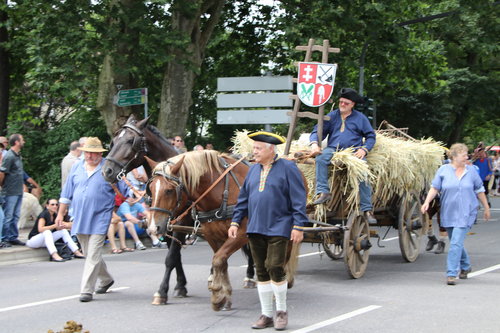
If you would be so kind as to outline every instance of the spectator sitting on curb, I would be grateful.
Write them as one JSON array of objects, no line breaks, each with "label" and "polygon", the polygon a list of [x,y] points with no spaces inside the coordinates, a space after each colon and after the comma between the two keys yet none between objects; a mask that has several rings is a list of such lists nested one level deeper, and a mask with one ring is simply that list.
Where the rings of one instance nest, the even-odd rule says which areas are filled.
[{"label": "spectator sitting on curb", "polygon": [[33,228],[29,234],[26,246],[33,248],[37,248],[46,247],[50,256],[50,261],[58,262],[62,262],[66,261],[58,253],[54,242],[62,238],[64,242],[68,245],[75,258],[84,259],[83,255],[76,244],[71,237],[68,231],[71,228],[72,222],[63,222],[60,226],[54,223],[57,214],[58,204],[57,199],[47,199],[46,207],[38,217]]},{"label": "spectator sitting on curb", "polygon": [[36,196],[28,192],[28,189],[26,185],[23,186],[24,191],[23,196],[21,207],[20,216],[18,224],[18,228],[20,229],[33,227],[38,216],[43,210],[42,206],[40,205],[39,200]]},{"label": "spectator sitting on curb", "polygon": [[[132,192],[125,202],[121,204],[117,212],[120,217],[124,223],[127,229],[134,240],[135,244],[135,248],[141,250],[147,249],[139,239],[137,232],[138,231],[134,228],[141,222],[141,218],[145,215],[149,219],[149,213],[138,201],[141,199],[136,197]],[[167,247],[165,243],[159,241],[158,237],[155,234],[147,232],[152,241],[152,248],[165,248]]]},{"label": "spectator sitting on curb", "polygon": [[[126,246],[126,239],[124,222],[121,219],[114,211],[113,213],[107,236],[110,243],[111,249],[111,254],[119,254],[123,252],[132,252],[135,250]],[[120,248],[117,248],[115,238],[116,233],[118,233]]]}]

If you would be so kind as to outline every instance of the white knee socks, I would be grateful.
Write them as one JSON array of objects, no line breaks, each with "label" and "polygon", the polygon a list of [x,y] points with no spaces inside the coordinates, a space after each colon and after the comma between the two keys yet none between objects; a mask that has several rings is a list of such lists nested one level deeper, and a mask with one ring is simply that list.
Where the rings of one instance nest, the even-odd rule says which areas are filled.
[{"label": "white knee socks", "polygon": [[286,302],[287,296],[288,282],[284,280],[284,283],[278,284],[274,283],[276,282],[271,282],[272,289],[276,300],[276,310],[279,311],[287,311],[287,307]]},{"label": "white knee socks", "polygon": [[258,282],[257,287],[260,301],[262,314],[270,318],[274,317],[273,316],[273,290],[272,285],[269,280],[265,282]]}]

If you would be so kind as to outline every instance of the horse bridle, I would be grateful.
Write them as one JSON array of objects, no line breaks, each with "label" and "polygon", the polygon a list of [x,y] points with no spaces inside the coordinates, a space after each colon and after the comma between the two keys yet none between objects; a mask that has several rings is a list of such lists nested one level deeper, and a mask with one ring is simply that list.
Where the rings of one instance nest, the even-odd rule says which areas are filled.
[{"label": "horse bridle", "polygon": [[[126,174],[127,167],[136,159],[140,156],[142,152],[145,156],[147,153],[147,148],[146,139],[144,133],[138,128],[131,123],[127,123],[120,129],[124,129],[128,128],[139,135],[139,137],[134,137],[134,140],[132,144],[132,149],[135,153],[134,157],[125,164],[120,163],[120,162],[113,158],[108,156],[106,159],[110,161],[120,167],[120,171],[116,177],[118,181],[122,179]],[[111,142],[110,151],[114,144]]]},{"label": "horse bridle", "polygon": [[[167,225],[169,224],[168,222],[174,217],[177,211],[181,206],[182,200],[182,192],[184,192],[189,199],[189,195],[186,186],[182,182],[181,178],[172,175],[166,172],[167,165],[171,164],[168,160],[163,166],[162,170],[154,171],[151,177],[148,181],[146,185],[146,192],[149,197],[151,197],[151,192],[149,186],[153,180],[154,176],[161,176],[167,180],[175,189],[177,202],[175,207],[172,211],[170,210],[158,207],[150,207],[149,210],[152,211],[156,211],[164,213],[168,215],[167,221]],[[189,200],[188,198],[187,204],[189,204]]]}]

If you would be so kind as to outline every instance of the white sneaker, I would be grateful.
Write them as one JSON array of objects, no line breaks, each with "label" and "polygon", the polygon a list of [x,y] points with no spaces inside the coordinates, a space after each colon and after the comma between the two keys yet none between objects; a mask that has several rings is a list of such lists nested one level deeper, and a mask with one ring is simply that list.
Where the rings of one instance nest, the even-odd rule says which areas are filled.
[{"label": "white sneaker", "polygon": [[142,242],[139,242],[135,244],[135,248],[139,250],[146,250],[146,248],[143,244]]},{"label": "white sneaker", "polygon": [[155,249],[166,249],[168,247],[166,243],[164,242],[159,242],[157,243],[152,245],[152,248]]}]

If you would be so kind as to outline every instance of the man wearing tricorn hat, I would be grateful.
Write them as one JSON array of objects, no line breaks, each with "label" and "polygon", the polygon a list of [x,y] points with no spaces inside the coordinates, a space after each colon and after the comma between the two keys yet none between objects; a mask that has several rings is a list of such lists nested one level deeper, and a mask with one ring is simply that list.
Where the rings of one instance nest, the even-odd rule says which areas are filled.
[{"label": "man wearing tricorn hat", "polygon": [[[102,156],[105,151],[99,139],[95,137],[89,137],[83,147],[78,148],[84,152],[84,159],[74,164],[68,176],[61,193],[59,211],[55,221],[56,225],[62,225],[63,219],[69,205],[71,204],[74,219],[72,229],[72,234],[76,234],[86,257],[84,269],[82,276],[80,302],[88,302],[92,300],[94,291],[99,294],[104,294],[110,288],[114,281],[108,271],[101,252],[111,219],[114,203],[115,191],[103,178],[101,171],[104,160]],[[124,182],[118,182],[119,191],[126,195],[128,191]],[[101,286],[95,289],[98,278]]]},{"label": "man wearing tricorn hat", "polygon": [[[306,214],[306,191],[302,176],[297,166],[293,162],[283,159],[278,159],[275,145],[286,142],[283,137],[269,132],[253,132],[248,135],[253,141],[253,155],[256,163],[250,169],[241,188],[228,236],[234,238],[242,235],[237,233],[239,226],[248,216],[247,230],[252,256],[255,262],[258,281],[258,291],[262,313],[257,322],[251,327],[257,329],[273,326],[278,330],[283,330],[287,327],[288,315],[286,306],[287,282],[285,268],[287,249],[290,240],[299,244],[303,238],[303,227],[308,220]],[[276,317],[273,322],[273,295],[276,300]]]},{"label": "man wearing tricorn hat", "polygon": [[[327,202],[331,199],[331,195],[328,182],[328,168],[333,154],[337,151],[348,148],[354,148],[354,155],[360,159],[364,159],[374,146],[376,135],[366,116],[360,112],[354,109],[355,104],[364,102],[363,98],[353,89],[349,88],[342,88],[340,92],[339,104],[339,108],[329,113],[330,120],[324,123],[322,138],[328,137],[328,145],[323,151],[321,148],[321,143],[318,142],[317,125],[314,128],[310,136],[311,148],[314,154],[319,154],[316,158],[316,193],[319,195],[314,204],[322,204]],[[371,195],[371,188],[367,182],[364,181],[359,184],[360,202],[360,207],[369,223],[372,224],[377,224],[372,212]]]}]

